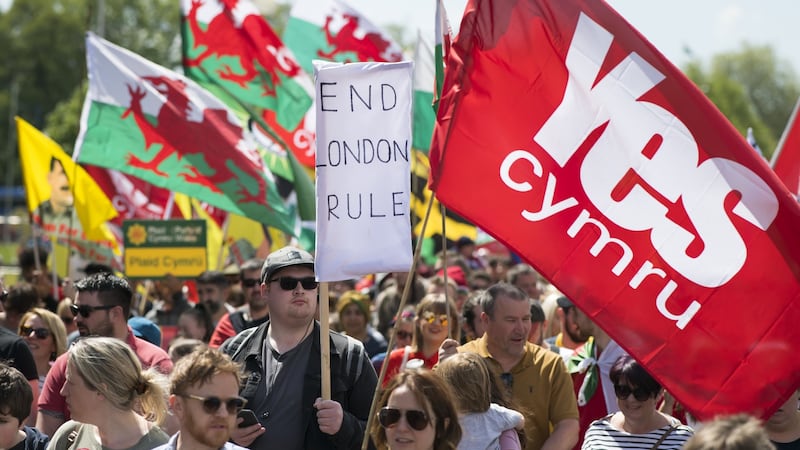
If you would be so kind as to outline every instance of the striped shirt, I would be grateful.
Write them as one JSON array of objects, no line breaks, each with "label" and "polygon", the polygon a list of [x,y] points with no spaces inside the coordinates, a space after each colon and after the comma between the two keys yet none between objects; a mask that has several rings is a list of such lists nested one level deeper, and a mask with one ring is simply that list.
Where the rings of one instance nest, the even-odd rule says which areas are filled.
[{"label": "striped shirt", "polygon": [[[587,431],[581,450],[614,450],[619,449],[652,450],[654,446],[671,427],[665,426],[647,433],[634,434],[616,429],[610,423],[610,416],[593,422]],[[682,448],[684,443],[694,434],[692,428],[681,424],[674,418],[675,427],[659,445],[657,449],[666,450],[678,450]]]}]

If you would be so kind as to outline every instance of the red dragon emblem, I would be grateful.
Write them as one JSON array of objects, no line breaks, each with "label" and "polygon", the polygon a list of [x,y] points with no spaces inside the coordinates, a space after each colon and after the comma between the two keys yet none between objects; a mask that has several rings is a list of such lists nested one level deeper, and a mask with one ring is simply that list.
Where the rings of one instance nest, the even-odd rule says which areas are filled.
[{"label": "red dragon emblem", "polygon": [[[232,200],[238,203],[266,203],[266,185],[263,163],[258,155],[248,155],[237,147],[243,139],[242,127],[230,122],[228,110],[210,108],[202,110],[202,117],[195,113],[197,107],[192,105],[185,89],[185,81],[160,77],[141,77],[165,96],[166,101],[159,111],[155,126],[146,117],[142,108],[142,101],[147,94],[141,86],[127,85],[131,98],[130,106],[122,115],[123,120],[132,114],[143,135],[146,153],[157,143],[161,146],[147,162],[130,151],[127,156],[127,162],[130,166],[149,171],[161,177],[177,176],[163,172],[160,168],[161,164],[173,154],[180,160],[186,162],[185,171],[176,174],[186,182],[202,186],[216,193],[222,193],[221,185],[234,182],[238,187]],[[241,180],[253,179],[257,188],[253,193]]]},{"label": "red dragon emblem", "polygon": [[[356,54],[356,61],[388,61],[393,62],[401,60],[402,56],[399,52],[392,53],[384,55],[391,45],[390,41],[383,38],[382,34],[377,32],[359,33],[359,17],[351,14],[343,13],[340,17],[346,22],[334,35],[331,31],[331,25],[334,15],[327,15],[323,29],[329,46],[333,47],[329,52],[325,52],[321,49],[317,51],[318,56],[331,59],[338,54],[351,52]],[[358,36],[364,34],[362,38]]]},{"label": "red dragon emblem", "polygon": [[[238,58],[244,73],[237,73],[226,63],[222,69],[217,69],[217,75],[221,78],[237,84],[243,88],[250,82],[265,74],[262,96],[275,96],[276,87],[281,81],[278,71],[282,72],[289,78],[296,76],[300,70],[300,66],[293,59],[286,56],[286,51],[281,41],[264,19],[256,14],[248,14],[239,28],[231,14],[239,0],[221,0],[224,7],[223,13],[217,14],[208,24],[204,31],[198,22],[197,15],[199,8],[204,4],[204,0],[192,0],[192,7],[186,16],[193,38],[193,50],[204,49],[199,55],[193,58],[184,57],[184,67],[201,67],[209,57],[221,58],[228,57]],[[257,70],[256,63],[262,67],[264,71]]]}]

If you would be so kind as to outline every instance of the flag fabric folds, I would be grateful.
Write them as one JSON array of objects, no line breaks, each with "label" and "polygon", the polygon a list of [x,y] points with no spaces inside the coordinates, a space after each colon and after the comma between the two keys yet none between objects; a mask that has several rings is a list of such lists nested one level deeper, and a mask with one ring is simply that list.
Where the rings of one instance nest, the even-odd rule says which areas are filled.
[{"label": "flag fabric folds", "polygon": [[771,163],[773,169],[789,191],[800,201],[800,117],[798,117],[798,111],[800,108],[800,99],[799,99],[792,113],[778,145],[773,155]]},{"label": "flag fabric folds", "polygon": [[116,241],[106,226],[106,222],[116,217],[117,213],[113,205],[90,175],[67,155],[59,145],[23,119],[16,117],[20,155],[28,205],[34,221],[49,235],[55,237],[60,244],[68,246],[84,259],[109,264],[113,263]]},{"label": "flag fabric folds", "polygon": [[266,130],[284,149],[292,152],[304,166],[314,167],[314,135],[313,84],[309,76],[302,69],[292,54],[249,0],[238,0],[234,11],[227,2],[216,0],[181,0],[182,22],[183,64],[186,75],[211,92],[232,108],[244,110],[258,119],[257,125],[265,124]]},{"label": "flag fabric folds", "polygon": [[81,118],[81,126],[76,148],[78,162],[114,169],[137,177],[158,186],[186,194],[223,210],[240,214],[292,234],[292,220],[275,188],[273,177],[266,167],[251,135],[232,112],[218,99],[189,79],[155,64],[129,51],[89,33],[86,40],[89,87]]},{"label": "flag fabric folds", "polygon": [[800,321],[800,207],[766,164],[707,98],[676,68],[606,3],[584,0],[470,0],[447,62],[447,72],[430,154],[432,188],[440,201],[498,239],[536,268],[595,321],[701,421],[733,411],[770,415],[800,383],[800,361],[795,357]]},{"label": "flag fabric folds", "polygon": [[308,73],[313,73],[313,59],[342,62],[397,62],[402,60],[402,50],[389,35],[377,27],[358,11],[341,0],[299,0],[294,2],[284,34],[284,42],[293,51],[304,70]]}]

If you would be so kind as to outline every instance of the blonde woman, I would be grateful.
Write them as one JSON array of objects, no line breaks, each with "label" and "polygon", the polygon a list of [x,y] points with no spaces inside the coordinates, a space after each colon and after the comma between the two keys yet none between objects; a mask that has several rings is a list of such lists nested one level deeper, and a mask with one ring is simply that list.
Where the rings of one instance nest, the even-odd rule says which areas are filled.
[{"label": "blonde woman", "polygon": [[66,382],[61,390],[70,409],[72,420],[61,426],[52,436],[50,448],[57,450],[76,448],[97,450],[109,448],[123,450],[142,450],[151,449],[167,442],[169,437],[158,425],[167,415],[166,388],[169,381],[154,368],[143,371],[138,358],[126,343],[115,338],[92,337],[79,340],[69,351],[66,374]]},{"label": "blonde woman", "polygon": [[415,317],[415,326],[411,345],[392,351],[386,360],[387,368],[382,385],[385,387],[394,375],[406,368],[426,368],[431,369],[438,361],[438,352],[441,345],[449,336],[456,340],[460,339],[460,324],[458,320],[458,312],[454,303],[445,299],[444,294],[427,294],[417,306]]},{"label": "blonde woman", "polygon": [[25,340],[33,355],[39,380],[39,391],[41,392],[44,381],[52,363],[55,359],[66,351],[67,334],[65,326],[59,316],[48,310],[41,308],[32,308],[21,317],[18,333]]}]

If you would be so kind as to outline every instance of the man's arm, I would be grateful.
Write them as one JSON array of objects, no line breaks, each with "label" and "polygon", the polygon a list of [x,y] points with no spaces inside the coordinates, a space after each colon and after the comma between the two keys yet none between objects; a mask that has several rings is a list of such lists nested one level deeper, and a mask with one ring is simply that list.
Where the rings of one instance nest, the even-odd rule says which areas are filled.
[{"label": "man's arm", "polygon": [[573,448],[578,441],[579,427],[579,423],[577,419],[565,419],[555,424],[554,428],[542,447],[542,450],[569,450]]},{"label": "man's arm", "polygon": [[44,413],[40,410],[37,415],[36,424],[36,428],[44,434],[52,436],[55,431],[66,421],[62,418],[56,417],[56,416]]},{"label": "man's arm", "polygon": [[56,429],[66,421],[67,406],[64,397],[59,393],[66,380],[65,376],[67,357],[69,356],[65,353],[58,357],[48,373],[41,392],[38,399],[38,412],[36,422],[36,426],[42,433],[52,436]]}]

